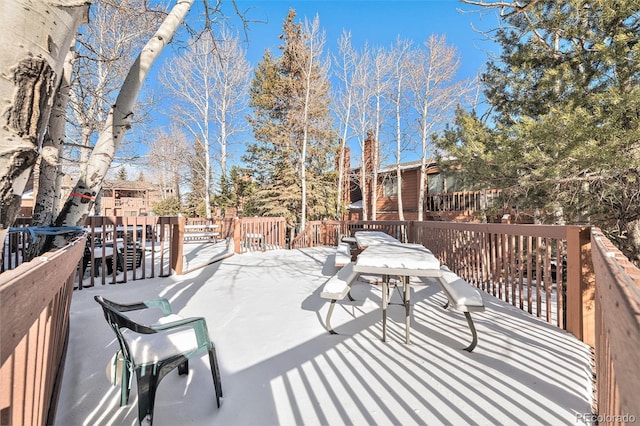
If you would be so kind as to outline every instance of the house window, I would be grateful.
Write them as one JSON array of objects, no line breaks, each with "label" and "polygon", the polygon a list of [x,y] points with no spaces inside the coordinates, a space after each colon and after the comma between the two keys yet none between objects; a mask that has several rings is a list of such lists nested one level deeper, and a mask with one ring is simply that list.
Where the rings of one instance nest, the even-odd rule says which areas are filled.
[{"label": "house window", "polygon": [[428,193],[431,194],[443,193],[444,180],[442,174],[438,173],[439,174],[429,174],[427,178],[428,184]]},{"label": "house window", "polygon": [[383,197],[393,197],[397,196],[397,176],[387,175],[383,180]]}]

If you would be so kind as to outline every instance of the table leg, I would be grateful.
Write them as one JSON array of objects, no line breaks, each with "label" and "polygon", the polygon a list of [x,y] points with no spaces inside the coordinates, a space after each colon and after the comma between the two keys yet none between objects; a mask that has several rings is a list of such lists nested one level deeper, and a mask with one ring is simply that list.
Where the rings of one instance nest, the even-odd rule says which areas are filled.
[{"label": "table leg", "polygon": [[405,324],[406,344],[410,344],[410,295],[409,278],[410,277],[406,276],[402,278],[403,280],[404,294],[405,316]]},{"label": "table leg", "polygon": [[389,275],[383,275],[382,280],[382,320],[383,318],[382,325],[382,341],[386,343],[386,325],[387,319],[388,293],[388,287]]}]

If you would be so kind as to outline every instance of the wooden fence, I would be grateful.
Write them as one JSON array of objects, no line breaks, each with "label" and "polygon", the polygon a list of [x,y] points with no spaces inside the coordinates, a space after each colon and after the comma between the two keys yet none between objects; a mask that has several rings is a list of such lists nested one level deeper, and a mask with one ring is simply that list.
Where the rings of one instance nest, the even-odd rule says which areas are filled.
[{"label": "wooden fence", "polygon": [[69,329],[69,310],[77,266],[84,252],[85,240],[84,235],[62,249],[47,253],[0,276],[0,425],[38,425],[53,424],[59,387],[62,383],[61,376]]}]

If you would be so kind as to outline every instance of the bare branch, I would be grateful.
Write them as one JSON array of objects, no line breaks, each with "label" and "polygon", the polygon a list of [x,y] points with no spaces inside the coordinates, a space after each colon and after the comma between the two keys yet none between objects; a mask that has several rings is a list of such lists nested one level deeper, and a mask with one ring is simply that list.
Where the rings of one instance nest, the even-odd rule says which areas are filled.
[{"label": "bare branch", "polygon": [[[506,17],[516,14],[524,12],[531,8],[535,6],[540,0],[532,0],[524,4],[521,4],[524,2],[515,0],[511,2],[503,1],[495,1],[473,0],[460,0],[461,2],[469,5],[481,7],[486,8],[501,9],[501,16]],[[512,11],[507,13],[504,9],[511,9]]]}]

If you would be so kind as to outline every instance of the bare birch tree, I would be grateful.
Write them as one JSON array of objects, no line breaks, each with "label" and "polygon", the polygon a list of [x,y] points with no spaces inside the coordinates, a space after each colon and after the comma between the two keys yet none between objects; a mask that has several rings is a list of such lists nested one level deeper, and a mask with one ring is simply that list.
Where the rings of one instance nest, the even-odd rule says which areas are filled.
[{"label": "bare birch tree", "polygon": [[381,161],[381,130],[386,120],[386,113],[387,99],[390,82],[390,72],[392,68],[389,52],[383,48],[378,48],[373,59],[373,63],[371,87],[374,105],[373,128],[374,142],[372,148],[372,181],[371,220],[377,220],[378,179],[378,172]]},{"label": "bare birch tree", "polygon": [[408,96],[409,62],[409,58],[411,51],[411,42],[398,38],[395,46],[391,49],[390,56],[390,63],[392,67],[391,73],[390,96],[390,101],[394,108],[394,112],[395,118],[393,126],[395,131],[395,147],[397,198],[398,220],[405,220],[404,215],[402,191],[402,182],[401,163],[405,142],[403,126],[405,124],[407,112],[406,105],[409,101]]},{"label": "bare birch tree", "polygon": [[[122,83],[138,54],[166,16],[166,12],[147,9],[147,0],[103,0],[92,5],[90,22],[79,36],[70,97],[71,113],[69,137],[73,142],[68,146],[79,153],[75,159],[81,164],[87,163],[96,135],[100,132]],[[136,117],[140,115],[140,103],[136,107]]]},{"label": "bare birch tree", "polygon": [[[37,175],[34,180],[37,187],[32,224],[41,226],[51,225],[60,211],[62,164],[61,157],[65,144],[67,148],[65,158],[67,162],[85,164],[90,153],[92,142],[112,103],[118,87],[135,57],[135,53],[153,33],[164,16],[163,12],[148,10],[144,0],[122,0],[117,3],[107,0],[93,5],[90,12],[90,22],[83,30],[76,47],[75,39],[65,62],[65,74],[56,96],[54,113],[44,142]],[[76,142],[68,142],[66,127],[73,130],[70,135]],[[68,104],[73,117],[67,126],[67,108]],[[69,151],[79,151],[79,155],[73,161]],[[35,255],[40,248],[34,244],[30,251]],[[96,197],[96,207],[100,200]],[[68,166],[66,172],[71,174]]]},{"label": "bare birch tree", "polygon": [[[0,131],[0,248],[4,245],[7,230],[17,216],[23,192],[38,157],[38,153],[48,124],[55,93],[61,79],[64,62],[78,28],[86,19],[89,2],[74,0],[60,0],[55,2],[16,0],[4,0],[0,17],[0,26],[3,30],[0,40],[0,92],[2,107]],[[38,23],[38,32],[27,23]]]},{"label": "bare birch tree", "polygon": [[351,42],[351,33],[344,30],[338,41],[338,54],[334,61],[336,64],[336,77],[341,81],[341,86],[334,95],[334,109],[339,121],[341,136],[339,150],[337,199],[335,219],[341,219],[344,206],[343,200],[345,196],[343,192],[345,169],[345,151],[349,138],[349,134],[354,98],[354,85],[353,80],[357,58],[357,53],[353,48]]},{"label": "bare birch tree", "polygon": [[302,129],[303,133],[300,161],[301,181],[302,199],[300,225],[301,230],[305,229],[306,225],[307,209],[307,157],[310,141],[310,133],[319,129],[313,129],[312,121],[314,121],[311,110],[317,102],[317,99],[312,99],[317,93],[317,83],[327,81],[328,69],[328,63],[322,61],[323,50],[326,41],[325,32],[320,27],[319,18],[317,14],[311,23],[305,19],[303,31],[304,41],[304,51],[300,59],[301,60],[300,69],[302,73],[304,94],[303,105]]},{"label": "bare birch tree", "polygon": [[218,40],[210,33],[204,34],[190,44],[189,49],[174,59],[165,69],[160,78],[164,86],[168,88],[177,101],[171,106],[172,118],[178,121],[195,137],[199,137],[204,147],[205,174],[204,179],[205,210],[207,217],[212,217],[211,208],[212,174],[213,170],[211,153],[213,141],[217,141],[218,148],[217,152],[220,163],[220,175],[226,175],[227,151],[228,145],[232,136],[243,129],[244,125],[239,122],[240,115],[246,101],[250,68],[238,38],[232,36],[228,29],[223,29]]},{"label": "bare birch tree", "polygon": [[211,34],[206,34],[190,43],[189,47],[182,54],[178,55],[169,63],[165,67],[160,75],[160,80],[163,84],[176,99],[170,108],[172,118],[182,124],[194,137],[199,139],[203,146],[204,164],[204,189],[205,215],[211,218],[211,191],[212,187],[211,178],[211,141],[213,137],[213,127],[212,122],[215,99],[213,92],[213,78],[215,71],[215,63],[214,52],[216,48],[215,40]]},{"label": "bare birch tree", "polygon": [[35,172],[39,174],[36,177],[38,184],[32,217],[32,225],[47,225],[51,224],[59,212],[61,199],[60,193],[62,173],[60,160],[66,133],[66,117],[73,66],[74,52],[72,48],[68,53],[64,64],[62,77],[54,99],[54,104],[49,122],[48,128],[43,141],[41,153]]},{"label": "bare birch tree", "polygon": [[372,132],[371,128],[372,122],[371,100],[373,95],[370,83],[371,78],[371,54],[370,49],[366,43],[354,68],[353,80],[354,88],[354,120],[352,121],[353,131],[357,136],[361,151],[360,182],[362,197],[363,220],[368,220],[367,179],[367,163],[368,159],[365,154],[365,147]]},{"label": "bare birch tree", "polygon": [[438,127],[452,117],[456,106],[463,101],[470,90],[470,83],[466,81],[454,81],[455,77],[460,65],[460,61],[456,48],[446,44],[446,37],[433,35],[424,43],[423,47],[412,53],[411,70],[411,88],[413,101],[412,105],[417,116],[416,127],[419,135],[421,164],[419,186],[418,220],[423,220],[425,207],[426,168],[428,156],[433,155],[430,144],[430,136]]},{"label": "bare birch tree", "polygon": [[186,177],[190,170],[188,163],[190,150],[186,135],[177,125],[171,125],[167,131],[158,132],[154,140],[150,145],[146,162],[155,182],[158,182],[162,190],[162,199],[166,199],[166,194],[171,194],[179,200],[182,198],[180,188],[187,181]]},{"label": "bare birch tree", "polygon": [[217,142],[220,153],[219,157],[221,177],[227,176],[228,148],[234,136],[246,129],[247,125],[243,113],[248,103],[248,93],[251,68],[239,38],[233,35],[226,26],[222,26],[214,59],[215,69],[213,83],[213,95],[216,101],[213,110],[214,122],[218,130]]}]

